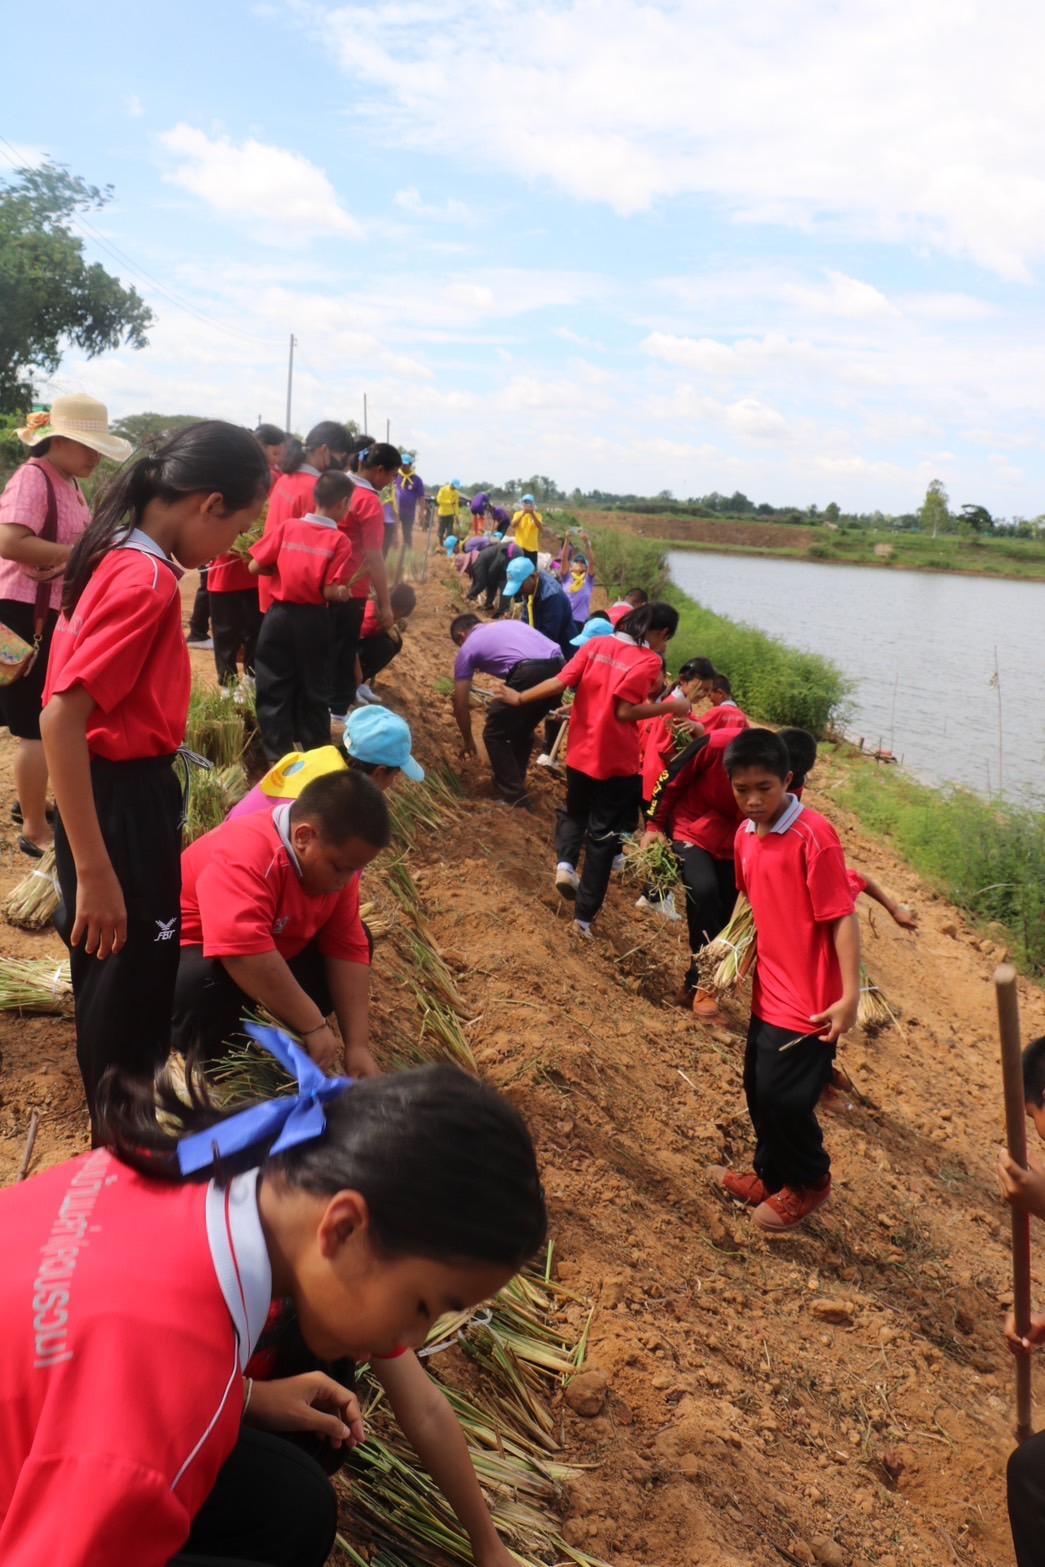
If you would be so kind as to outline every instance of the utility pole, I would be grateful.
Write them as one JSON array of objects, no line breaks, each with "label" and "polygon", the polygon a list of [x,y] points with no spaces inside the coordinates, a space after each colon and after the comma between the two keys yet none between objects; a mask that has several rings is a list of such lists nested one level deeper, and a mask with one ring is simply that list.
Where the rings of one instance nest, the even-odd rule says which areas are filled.
[{"label": "utility pole", "polygon": [[390,443],[390,419],[386,419],[386,443]]},{"label": "utility pole", "polygon": [[289,347],[287,383],[285,429],[288,436],[291,432],[292,387],[293,375],[294,351],[296,345],[296,338],[292,332],[289,338]]},{"label": "utility pole", "polygon": [[368,434],[367,400],[367,395],[364,391],[363,398],[363,423],[362,434]]}]

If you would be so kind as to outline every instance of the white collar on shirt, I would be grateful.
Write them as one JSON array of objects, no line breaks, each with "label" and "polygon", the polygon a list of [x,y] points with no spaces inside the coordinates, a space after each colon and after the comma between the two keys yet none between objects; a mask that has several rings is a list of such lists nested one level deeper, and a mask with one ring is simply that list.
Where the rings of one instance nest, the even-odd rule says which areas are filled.
[{"label": "white collar on shirt", "polygon": [[337,529],[338,525],[334,519],[310,512],[304,515],[302,520],[316,525]]},{"label": "white collar on shirt", "polygon": [[[784,834],[797,819],[804,809],[802,802],[795,796],[789,793],[787,797],[789,803],[781,815],[770,829],[770,834]],[[757,831],[757,823],[749,818],[745,824],[745,832],[752,833]]]},{"label": "white collar on shirt", "polygon": [[166,563],[179,578],[185,573],[156,541],[139,528],[131,527],[114,547],[121,549],[132,549],[158,558]]},{"label": "white collar on shirt", "polygon": [[613,634],[616,639],[628,645],[636,646],[640,645],[637,640],[628,634],[616,630]]},{"label": "white collar on shirt", "polygon": [[291,802],[285,802],[273,808],[272,819],[297,875],[301,877],[301,866],[290,838],[290,822]]},{"label": "white collar on shirt", "polygon": [[312,465],[304,461],[296,471],[312,477],[320,477],[320,471]]},{"label": "white collar on shirt", "polygon": [[369,490],[374,493],[377,493],[374,486],[367,480],[359,474],[351,474],[349,476],[355,484],[362,488]]},{"label": "white collar on shirt", "polygon": [[265,1324],[272,1297],[271,1267],[257,1206],[259,1169],[253,1169],[237,1176],[226,1187],[209,1182],[206,1199],[206,1220],[208,1240],[216,1275],[237,1334],[240,1369],[244,1371]]}]

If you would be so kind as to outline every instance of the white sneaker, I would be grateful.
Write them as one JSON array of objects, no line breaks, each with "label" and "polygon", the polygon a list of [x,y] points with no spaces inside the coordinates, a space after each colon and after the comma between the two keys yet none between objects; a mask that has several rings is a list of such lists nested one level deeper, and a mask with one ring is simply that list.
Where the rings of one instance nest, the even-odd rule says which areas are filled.
[{"label": "white sneaker", "polygon": [[575,869],[566,862],[560,862],[556,868],[555,877],[555,886],[562,897],[571,902],[575,900],[579,886],[580,879]]},{"label": "white sneaker", "polygon": [[187,645],[190,649],[206,651],[212,651],[214,647],[213,639],[209,637],[199,639],[187,639]]},{"label": "white sneaker", "polygon": [[663,900],[649,899],[643,894],[636,900],[635,907],[642,910],[648,911],[669,922],[677,922],[683,917],[676,907],[673,893],[668,893]]},{"label": "white sneaker", "polygon": [[545,768],[553,768],[556,764],[550,754],[546,752],[542,752],[536,760],[536,765]]},{"label": "white sneaker", "polygon": [[357,688],[356,695],[357,700],[367,704],[383,705],[382,699],[374,693],[368,684],[361,683]]},{"label": "white sneaker", "polygon": [[571,924],[570,928],[573,934],[582,939],[589,941],[594,940],[590,922],[578,919],[574,919]]},{"label": "white sneaker", "polygon": [[626,858],[623,851],[614,857],[611,867],[611,872],[615,873],[619,873],[624,870],[626,863]]}]

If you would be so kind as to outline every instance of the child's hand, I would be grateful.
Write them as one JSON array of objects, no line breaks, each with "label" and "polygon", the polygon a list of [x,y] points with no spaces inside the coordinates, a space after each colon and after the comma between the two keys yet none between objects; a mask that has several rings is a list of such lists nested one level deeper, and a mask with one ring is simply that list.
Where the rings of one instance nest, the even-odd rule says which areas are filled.
[{"label": "child's hand", "polygon": [[689,700],[683,697],[667,698],[662,705],[666,713],[682,718],[689,718],[692,713],[692,705]]},{"label": "child's hand", "polygon": [[72,948],[83,942],[85,953],[104,959],[111,953],[119,952],[125,944],[127,935],[127,912],[121,884],[111,864],[107,863],[105,867],[93,873],[81,871],[78,876],[75,917],[69,940]]},{"label": "child's hand", "polygon": [[324,1071],[329,1074],[336,1074],[341,1064],[341,1044],[327,1023],[303,1036],[303,1045],[312,1060]]},{"label": "child's hand", "polygon": [[1013,1159],[1006,1149],[1002,1148],[999,1153],[998,1170],[1001,1193],[1005,1201],[1018,1210],[1032,1214],[1040,1218],[1045,1218],[1045,1174],[1034,1168],[1024,1169]]},{"label": "child's hand", "polygon": [[818,1033],[821,1040],[827,1044],[835,1043],[841,1035],[849,1030],[855,1023],[858,1005],[858,996],[851,999],[843,997],[820,1014],[812,1015],[810,1021],[823,1027],[810,1031]]},{"label": "child's hand", "polygon": [[1045,1316],[1031,1313],[1029,1333],[1022,1339],[1016,1332],[1014,1312],[1010,1312],[1007,1316],[1004,1329],[1004,1335],[1011,1351],[1015,1354],[1034,1352],[1045,1340]]},{"label": "child's hand", "polygon": [[907,905],[891,903],[888,910],[894,922],[902,928],[916,931],[918,923],[917,916]]},{"label": "child's hand", "polygon": [[487,1546],[473,1549],[476,1567],[516,1567],[516,1559],[498,1537]]},{"label": "child's hand", "polygon": [[364,1439],[365,1431],[360,1406],[355,1394],[324,1373],[315,1371],[268,1382],[255,1380],[247,1414],[248,1423],[263,1429],[279,1432],[307,1432],[322,1435],[334,1449],[347,1445],[353,1449]]},{"label": "child's hand", "polygon": [[382,1075],[381,1069],[367,1046],[345,1046],[343,1061],[343,1070],[345,1075],[354,1078],[358,1078]]},{"label": "child's hand", "polygon": [[516,707],[522,704],[521,693],[517,690],[503,685],[495,692],[495,699],[511,707]]}]

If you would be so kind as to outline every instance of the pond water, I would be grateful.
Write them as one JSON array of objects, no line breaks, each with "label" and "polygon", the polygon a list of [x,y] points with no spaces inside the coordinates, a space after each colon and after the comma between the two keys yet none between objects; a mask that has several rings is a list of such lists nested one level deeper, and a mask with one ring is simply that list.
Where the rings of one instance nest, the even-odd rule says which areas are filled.
[{"label": "pond water", "polygon": [[845,732],[873,749],[881,745],[894,753],[913,774],[929,783],[959,782],[983,795],[1001,795],[1041,809],[1045,802],[1045,583],[828,565],[782,559],[673,551],[668,559],[676,586],[712,610],[765,631],[802,650],[820,653],[839,666],[855,685]]}]

